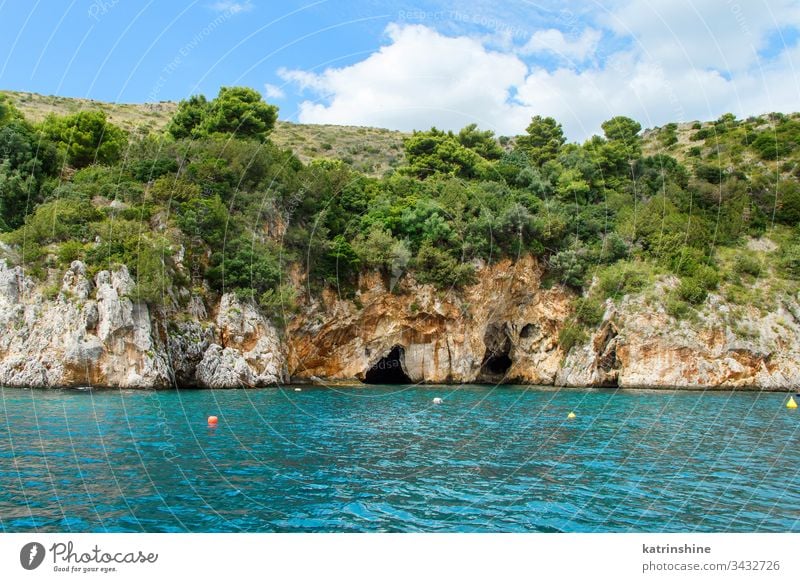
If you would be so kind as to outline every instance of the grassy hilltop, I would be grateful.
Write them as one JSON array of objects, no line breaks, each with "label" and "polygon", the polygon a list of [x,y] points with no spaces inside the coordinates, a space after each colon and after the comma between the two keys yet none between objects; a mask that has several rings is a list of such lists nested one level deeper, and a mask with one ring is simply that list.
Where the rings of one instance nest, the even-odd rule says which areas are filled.
[{"label": "grassy hilltop", "polygon": [[[308,125],[278,121],[270,139],[279,147],[291,149],[298,158],[306,163],[316,158],[341,159],[357,170],[370,175],[381,175],[389,169],[400,166],[403,161],[403,136],[401,132],[377,128],[325,125]],[[6,91],[7,98],[32,122],[41,122],[50,114],[63,116],[89,110],[99,110],[105,112],[110,122],[134,134],[163,131],[179,105],[174,102],[165,101],[157,103],[131,104],[114,104],[85,99],[41,95],[34,93]]]}]

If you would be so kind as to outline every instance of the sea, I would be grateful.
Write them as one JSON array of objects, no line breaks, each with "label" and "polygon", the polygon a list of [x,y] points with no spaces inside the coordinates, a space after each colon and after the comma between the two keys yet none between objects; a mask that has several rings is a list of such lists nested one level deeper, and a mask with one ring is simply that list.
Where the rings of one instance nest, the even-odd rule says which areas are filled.
[{"label": "sea", "polygon": [[360,385],[356,386],[286,386],[260,389],[175,391],[0,389],[0,532],[800,532],[800,411],[785,408],[788,394],[761,392],[581,389],[523,386]]}]

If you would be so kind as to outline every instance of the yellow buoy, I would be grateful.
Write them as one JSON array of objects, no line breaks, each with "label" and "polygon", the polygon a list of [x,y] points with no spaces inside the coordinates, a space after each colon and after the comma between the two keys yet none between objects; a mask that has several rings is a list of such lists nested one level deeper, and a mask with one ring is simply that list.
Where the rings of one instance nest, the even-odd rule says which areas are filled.
[{"label": "yellow buoy", "polygon": [[797,409],[798,405],[793,398],[791,395],[789,400],[786,404],[786,408],[793,409]]},{"label": "yellow buoy", "polygon": [[568,419],[572,419],[576,418],[576,416],[574,412],[570,412],[567,417]]}]

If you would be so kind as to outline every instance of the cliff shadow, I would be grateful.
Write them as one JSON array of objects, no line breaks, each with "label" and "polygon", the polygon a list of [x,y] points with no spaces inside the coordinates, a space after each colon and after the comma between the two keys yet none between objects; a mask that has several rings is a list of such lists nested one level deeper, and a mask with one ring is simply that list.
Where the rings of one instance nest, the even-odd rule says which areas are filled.
[{"label": "cliff shadow", "polygon": [[395,345],[388,354],[381,358],[366,371],[363,382],[369,384],[414,384],[405,372],[405,349],[399,345]]}]

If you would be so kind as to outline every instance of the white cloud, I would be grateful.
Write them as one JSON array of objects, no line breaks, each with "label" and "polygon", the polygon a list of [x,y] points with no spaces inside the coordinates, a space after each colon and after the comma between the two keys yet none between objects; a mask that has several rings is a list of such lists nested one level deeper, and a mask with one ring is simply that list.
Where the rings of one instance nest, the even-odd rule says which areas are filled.
[{"label": "white cloud", "polygon": [[617,115],[626,115],[638,120],[646,128],[672,121],[686,121],[697,118],[706,119],[719,116],[713,105],[728,101],[731,90],[730,82],[715,72],[688,72],[670,75],[654,63],[638,60],[627,54],[619,54],[603,69],[592,69],[580,72],[565,67],[551,72],[544,69],[535,69],[518,90],[518,99],[540,114],[552,116],[563,124],[567,136],[580,139],[598,131],[602,121]]},{"label": "white cloud", "polygon": [[559,29],[549,29],[536,31],[520,51],[520,53],[525,55],[545,53],[550,53],[571,61],[583,62],[595,52],[602,35],[599,31],[587,27],[578,38],[571,39],[565,36]]},{"label": "white cloud", "polygon": [[284,91],[279,87],[275,85],[269,83],[265,83],[265,97],[273,99],[281,99],[285,97]]},{"label": "white cloud", "polygon": [[647,2],[626,0],[602,20],[618,35],[632,38],[638,50],[650,60],[666,68],[714,68],[725,71],[744,71],[757,62],[758,52],[764,48],[769,34],[780,27],[800,25],[800,4],[795,0],[749,0],[745,1],[695,0],[651,0]]},{"label": "white cloud", "polygon": [[253,3],[248,0],[247,1],[239,2],[231,0],[221,0],[211,5],[212,10],[225,13],[235,14],[251,11],[254,7]]},{"label": "white cloud", "polygon": [[[782,49],[776,58],[764,59],[753,47],[764,48],[766,38],[775,31],[771,13],[752,15],[749,7],[733,8],[727,2],[723,9],[741,11],[754,43],[736,42],[732,23],[710,25],[710,20],[723,21],[726,15],[706,0],[692,0],[695,11],[683,0],[674,0],[687,10],[682,16],[665,1],[654,0],[645,8],[627,0],[608,19],[606,33],[588,27],[568,35],[550,28],[533,33],[526,45],[490,51],[484,44],[489,41],[463,36],[447,37],[424,25],[388,26],[389,43],[359,62],[340,68],[328,68],[319,73],[302,70],[280,70],[281,78],[315,98],[299,104],[299,121],[306,123],[369,125],[404,130],[431,128],[457,129],[473,122],[504,135],[522,133],[533,115],[551,115],[561,122],[569,139],[581,140],[600,130],[601,122],[615,115],[629,115],[647,128],[673,121],[708,120],[730,111],[741,117],[770,111],[797,111],[800,87],[800,45]],[[536,60],[542,53],[562,55],[558,69],[546,68]],[[776,0],[769,9],[784,6],[788,22],[800,11]],[[699,32],[707,27],[717,31],[711,41]],[[599,45],[616,33],[615,44]],[[693,32],[687,36],[680,23]],[[675,54],[675,42],[682,50]]]},{"label": "white cloud", "polygon": [[458,128],[473,122],[505,132],[514,131],[519,127],[519,119],[515,119],[516,107],[509,102],[511,88],[523,84],[528,67],[516,56],[487,50],[480,42],[467,37],[449,38],[421,25],[404,26],[390,25],[386,30],[392,44],[383,47],[364,60],[348,67],[326,70],[319,74],[294,70],[280,70],[278,75],[304,89],[314,91],[328,102],[306,101],[300,104],[299,118],[301,122],[370,125],[408,130],[431,127]]}]

